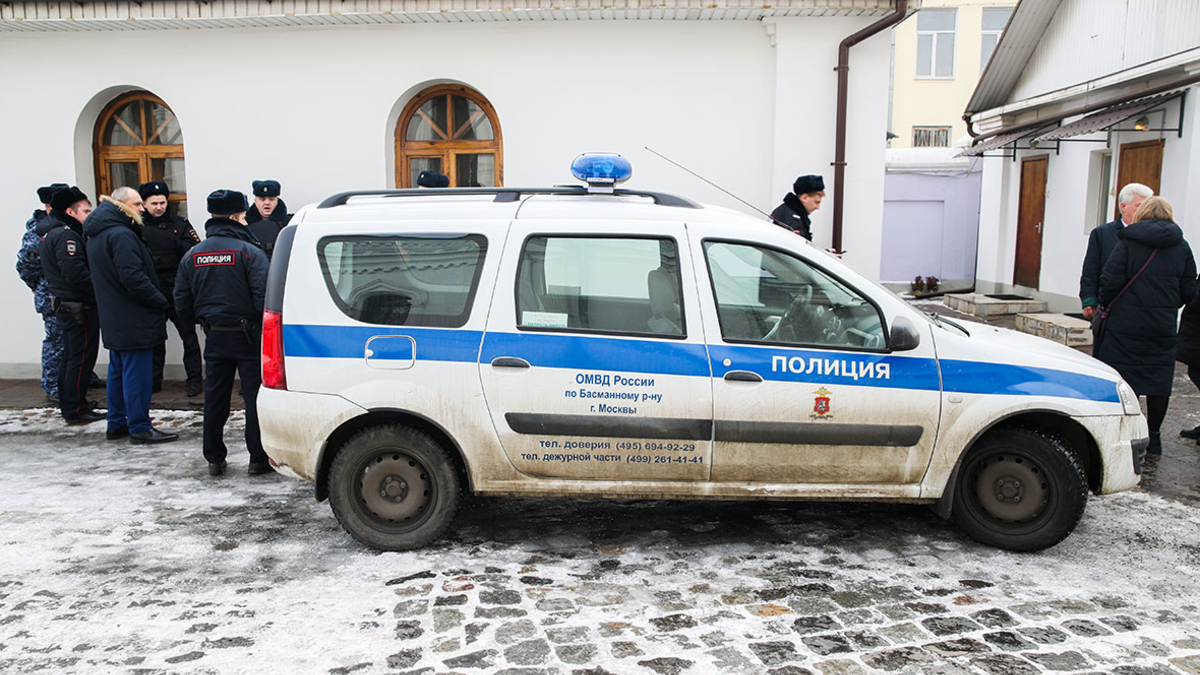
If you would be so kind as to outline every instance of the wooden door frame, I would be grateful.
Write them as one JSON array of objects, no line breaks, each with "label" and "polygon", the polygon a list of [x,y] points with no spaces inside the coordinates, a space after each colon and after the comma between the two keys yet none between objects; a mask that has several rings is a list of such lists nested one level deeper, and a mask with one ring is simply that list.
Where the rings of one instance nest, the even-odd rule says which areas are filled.
[{"label": "wooden door frame", "polygon": [[[106,146],[103,142],[103,134],[108,121],[132,99],[154,102],[174,114],[173,110],[159,97],[144,89],[126,92],[115,97],[106,104],[97,118],[93,134],[93,155],[97,195],[109,193],[118,186],[112,185],[108,170],[107,161],[126,162],[137,161],[140,181],[145,176],[145,183],[152,179],[150,159],[185,159],[183,144],[173,145],[154,144],[126,146],[114,145]],[[172,191],[171,202],[184,201],[187,194],[185,186],[171,186]],[[147,134],[146,127],[146,105],[141,106],[143,135]]]},{"label": "wooden door frame", "polygon": [[[1021,157],[1018,192],[1017,223],[1014,250],[1013,286],[1023,285],[1029,288],[1038,289],[1040,285],[1040,275],[1044,237],[1044,229],[1046,198],[1046,194],[1048,183],[1048,166],[1049,154]],[[1018,272],[1021,261],[1021,224],[1023,200],[1025,189],[1025,168],[1027,164],[1033,162],[1045,162],[1042,201],[1042,227],[1038,232],[1039,237],[1038,254],[1036,258],[1035,281],[1033,285],[1018,284]]]}]

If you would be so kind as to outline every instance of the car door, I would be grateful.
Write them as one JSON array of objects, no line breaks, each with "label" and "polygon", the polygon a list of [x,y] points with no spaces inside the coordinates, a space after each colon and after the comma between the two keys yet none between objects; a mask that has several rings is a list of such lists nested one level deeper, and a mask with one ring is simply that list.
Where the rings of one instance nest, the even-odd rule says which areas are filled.
[{"label": "car door", "polygon": [[900,354],[888,353],[888,317],[877,300],[837,276],[837,262],[819,253],[803,256],[788,248],[730,239],[697,239],[696,253],[703,261],[711,287],[706,309],[714,383],[714,481],[831,484],[914,484],[922,478],[936,439],[940,406],[940,381],[932,340],[927,331],[917,348]]},{"label": "car door", "polygon": [[708,480],[711,465],[711,374],[698,306],[693,264],[682,223],[589,222],[589,234],[578,233],[579,224],[516,220],[510,233],[480,354],[479,370],[490,414],[507,456],[519,470],[531,476],[611,480]]}]

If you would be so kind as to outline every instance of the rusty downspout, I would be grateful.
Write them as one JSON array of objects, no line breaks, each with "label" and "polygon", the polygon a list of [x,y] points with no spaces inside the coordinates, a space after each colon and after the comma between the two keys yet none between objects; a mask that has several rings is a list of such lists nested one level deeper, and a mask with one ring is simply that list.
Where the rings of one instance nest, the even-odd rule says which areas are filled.
[{"label": "rusty downspout", "polygon": [[895,0],[895,8],[893,13],[843,39],[838,47],[837,87],[835,151],[833,209],[832,246],[837,251],[842,251],[843,219],[843,209],[845,189],[844,182],[845,171],[847,102],[848,92],[849,50],[858,43],[902,21],[907,14],[908,0]]}]

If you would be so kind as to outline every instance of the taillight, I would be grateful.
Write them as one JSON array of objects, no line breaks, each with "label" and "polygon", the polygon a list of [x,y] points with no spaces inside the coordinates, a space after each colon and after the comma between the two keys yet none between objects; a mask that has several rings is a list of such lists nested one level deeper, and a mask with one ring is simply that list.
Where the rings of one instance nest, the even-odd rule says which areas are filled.
[{"label": "taillight", "polygon": [[262,335],[262,385],[271,389],[287,390],[284,358],[282,328],[282,316],[280,312],[265,310],[263,314]]}]

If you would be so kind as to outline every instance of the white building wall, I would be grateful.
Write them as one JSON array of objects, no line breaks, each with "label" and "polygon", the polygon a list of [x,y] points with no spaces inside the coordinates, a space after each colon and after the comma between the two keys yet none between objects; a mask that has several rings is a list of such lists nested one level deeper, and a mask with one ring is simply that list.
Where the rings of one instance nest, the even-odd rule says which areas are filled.
[{"label": "white building wall", "polygon": [[1090,0],[1083,2],[1069,0],[1062,3],[1042,36],[1037,49],[1027,64],[1008,100],[1015,101],[1085,82],[1197,46],[1196,35],[1200,34],[1200,3],[1195,0]]},{"label": "white building wall", "polygon": [[[1105,145],[1106,134],[1100,133],[1075,138],[1099,141],[1063,143],[1057,152],[1040,150],[1018,150],[1018,162],[999,157],[985,159],[983,195],[981,200],[980,261],[976,269],[980,290],[1030,293],[1050,302],[1054,311],[1079,311],[1078,285],[1089,234],[1095,223],[1088,220],[1089,206],[1099,197],[1090,180],[1092,153],[1109,148],[1114,154],[1109,180],[1111,187],[1103,220],[1110,221],[1116,201],[1120,144],[1165,138],[1160,193],[1173,205],[1176,221],[1195,250],[1200,244],[1200,210],[1200,196],[1193,195],[1200,168],[1200,134],[1196,133],[1200,113],[1185,105],[1184,132],[1182,139],[1174,132],[1113,132],[1110,146]],[[1048,153],[1047,186],[1040,281],[1037,289],[1012,287],[1020,187],[1020,158]],[[1163,113],[1151,113],[1152,126],[1176,127],[1179,120],[1177,101],[1168,105]],[[1200,96],[1200,87],[1193,87],[1188,94],[1189,102]],[[983,251],[991,246],[998,247],[989,254]]]},{"label": "white building wall", "polygon": [[[394,187],[393,132],[399,109],[421,88],[451,80],[479,90],[496,108],[504,141],[504,183],[513,187],[571,182],[567,163],[580,151],[617,151],[631,158],[635,172],[629,187],[659,190],[749,212],[747,207],[643,150],[651,146],[769,213],[799,173],[823,173],[831,190],[837,41],[876,19],[866,18],[798,18],[778,21],[776,48],[761,22],[572,22],[126,32],[7,34],[0,42],[0,64],[24,63],[37,54],[37,68],[0,67],[0,117],[13,132],[0,137],[0,222],[7,222],[13,263],[23,224],[36,205],[35,188],[53,181],[76,183],[94,198],[93,129],[102,106],[124,91],[143,88],[163,98],[177,115],[183,131],[191,221],[201,227],[204,195],[221,186],[247,191],[253,178],[278,178],[291,210],[342,190]],[[852,49],[845,239],[849,262],[868,276],[878,276],[889,42],[886,32]],[[0,305],[11,319],[0,343],[0,376],[37,374],[42,326],[28,291],[12,271],[0,275]],[[88,58],[130,52],[170,55],[125,69],[80,67]],[[829,242],[831,208],[814,217],[818,242]],[[177,337],[169,342],[168,365],[180,371]],[[54,73],[72,73],[60,87]]]}]

